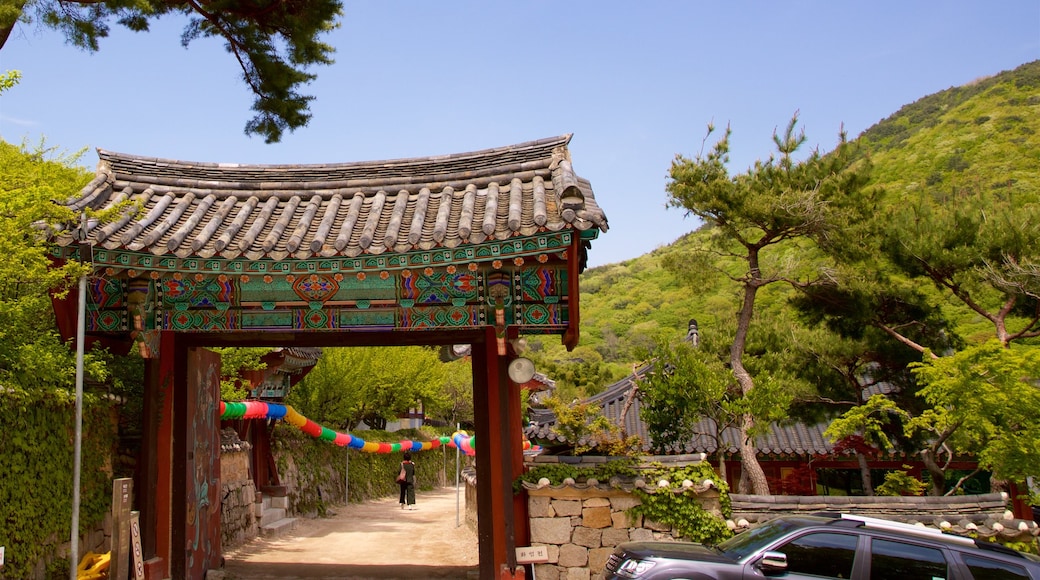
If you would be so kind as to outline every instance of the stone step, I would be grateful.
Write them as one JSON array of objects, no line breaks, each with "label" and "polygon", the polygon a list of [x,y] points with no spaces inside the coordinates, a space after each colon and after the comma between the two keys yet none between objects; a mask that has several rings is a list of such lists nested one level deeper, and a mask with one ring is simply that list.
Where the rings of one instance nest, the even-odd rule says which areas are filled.
[{"label": "stone step", "polygon": [[263,510],[261,518],[260,525],[262,527],[285,518],[286,514],[286,510],[282,508],[269,508]]},{"label": "stone step", "polygon": [[288,497],[284,496],[273,496],[263,495],[261,502],[264,510],[275,508],[279,508],[288,509]]},{"label": "stone step", "polygon": [[262,537],[278,537],[288,533],[294,529],[296,525],[296,518],[283,518],[269,524],[261,525],[259,532]]}]

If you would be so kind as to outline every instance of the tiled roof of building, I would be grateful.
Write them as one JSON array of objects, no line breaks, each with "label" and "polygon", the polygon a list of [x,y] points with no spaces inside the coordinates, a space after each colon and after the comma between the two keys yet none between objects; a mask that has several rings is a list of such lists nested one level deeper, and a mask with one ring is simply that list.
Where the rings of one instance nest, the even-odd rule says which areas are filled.
[{"label": "tiled roof of building", "polygon": [[316,365],[321,356],[323,351],[320,347],[287,347],[273,349],[282,355],[282,362],[279,368],[281,372],[290,373],[294,373],[299,372],[304,369],[312,367]]},{"label": "tiled roof of building", "polygon": [[[823,433],[829,424],[778,424],[774,423],[767,434],[756,438],[756,448],[760,454],[804,456],[832,453],[833,446]],[[623,408],[636,381],[652,369],[653,365],[643,365],[630,375],[606,388],[603,392],[584,401],[600,406],[603,416],[619,426]],[[567,443],[566,438],[553,430],[557,419],[548,409],[531,409],[529,413],[532,424],[527,427],[525,434],[532,440]],[[715,453],[718,447],[714,434],[716,430],[713,422],[703,418],[695,427],[695,435],[683,447],[668,450],[675,453]],[[649,450],[650,435],[640,417],[640,400],[635,396],[625,417],[625,431],[630,435],[638,435],[644,443],[644,448]],[[731,427],[723,430],[721,438],[727,453],[737,453],[739,449],[739,430]]]},{"label": "tiled roof of building", "polygon": [[[595,234],[608,229],[606,217],[596,202],[590,183],[575,174],[567,147],[571,135],[467,153],[385,161],[300,165],[254,165],[166,160],[99,150],[98,174],[77,196],[65,203],[74,210],[107,208],[124,201],[134,202],[140,209],[110,223],[89,223],[87,240],[95,247],[145,252],[160,256],[236,259],[305,259],[317,257],[344,257],[447,248],[568,229]],[[58,238],[58,245],[74,245],[76,231]]]}]

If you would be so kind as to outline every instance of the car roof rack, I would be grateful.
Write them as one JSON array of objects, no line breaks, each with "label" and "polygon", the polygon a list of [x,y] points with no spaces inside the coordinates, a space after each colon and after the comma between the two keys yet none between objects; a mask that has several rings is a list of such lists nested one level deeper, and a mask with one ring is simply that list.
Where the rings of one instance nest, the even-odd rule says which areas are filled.
[{"label": "car roof rack", "polygon": [[1009,555],[1017,556],[1022,558],[1026,558],[1024,553],[1004,545],[995,542],[979,539],[975,539],[974,542],[977,547],[984,550],[987,550]]},{"label": "car roof rack", "polygon": [[822,512],[816,515],[835,518],[837,522],[850,522],[845,525],[898,532],[929,538],[943,540],[967,546],[973,546],[978,543],[971,538],[947,533],[938,529],[866,516],[851,514],[828,512]]}]

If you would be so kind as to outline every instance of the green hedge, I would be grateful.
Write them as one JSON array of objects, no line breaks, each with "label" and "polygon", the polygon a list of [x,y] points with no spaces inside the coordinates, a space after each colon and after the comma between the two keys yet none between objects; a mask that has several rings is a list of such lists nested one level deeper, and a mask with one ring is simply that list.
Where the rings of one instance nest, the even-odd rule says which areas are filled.
[{"label": "green hedge", "polygon": [[[0,578],[31,578],[39,560],[48,560],[58,546],[69,541],[71,523],[75,414],[75,398],[67,392],[30,393],[8,389],[0,395],[0,485],[0,504],[4,513],[0,520],[0,546],[5,546],[5,564],[0,573]],[[81,457],[80,513],[79,518],[81,536],[99,526],[108,510],[111,499],[111,462],[116,442],[116,427],[110,403],[88,394],[84,397]],[[51,562],[48,568],[55,571],[63,568],[63,576],[68,577],[67,559],[63,567],[60,562]]]}]

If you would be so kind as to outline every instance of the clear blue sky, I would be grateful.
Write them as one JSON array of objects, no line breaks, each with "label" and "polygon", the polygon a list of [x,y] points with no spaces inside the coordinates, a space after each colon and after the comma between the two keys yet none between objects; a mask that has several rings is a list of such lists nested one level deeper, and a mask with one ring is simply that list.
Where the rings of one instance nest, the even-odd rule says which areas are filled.
[{"label": "clear blue sky", "polygon": [[314,69],[319,78],[303,91],[314,96],[311,124],[271,146],[242,132],[253,102],[233,58],[215,41],[196,42],[185,49],[178,43],[182,22],[170,18],[157,22],[150,33],[135,34],[116,28],[95,55],[69,47],[57,33],[19,25],[0,54],[0,70],[22,70],[22,84],[0,97],[0,137],[10,142],[41,139],[66,151],[90,148],[82,163],[94,169],[96,149],[192,161],[250,163],[320,163],[375,160],[465,152],[569,133],[575,170],[590,181],[611,225],[589,252],[592,266],[624,261],[670,243],[698,225],[677,210],[665,208],[666,173],[675,154],[697,155],[708,123],[734,128],[731,170],[738,171],[772,152],[771,134],[798,110],[810,144],[831,150],[843,123],[852,138],[917,98],[1040,59],[1040,0],[920,2],[907,0],[839,1],[635,1],[583,0],[348,2],[340,27],[325,39],[337,49],[335,65]]}]

